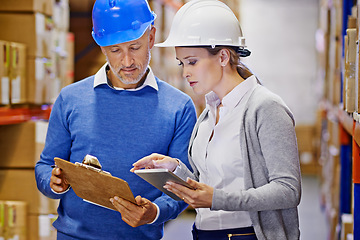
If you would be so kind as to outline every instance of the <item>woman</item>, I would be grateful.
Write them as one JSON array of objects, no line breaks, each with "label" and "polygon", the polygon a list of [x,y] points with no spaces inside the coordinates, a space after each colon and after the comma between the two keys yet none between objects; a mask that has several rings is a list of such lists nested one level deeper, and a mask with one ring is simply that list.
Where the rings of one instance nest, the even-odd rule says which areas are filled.
[{"label": "woman", "polygon": [[132,171],[143,168],[167,168],[188,182],[195,190],[170,182],[163,186],[175,194],[197,210],[197,214],[193,230],[193,239],[266,239],[270,240],[299,239],[300,234],[297,207],[300,201],[301,191],[301,181],[298,154],[293,115],[282,100],[259,83],[257,79],[240,61],[240,57],[248,56],[250,52],[245,49],[244,40],[239,23],[232,11],[222,2],[215,0],[197,0],[186,3],[176,14],[168,38],[157,47],[175,47],[176,55],[183,70],[183,75],[197,94],[206,94],[206,108],[199,117],[192,134],[188,151],[192,172],[179,160],[159,154],[152,154],[134,163]]}]

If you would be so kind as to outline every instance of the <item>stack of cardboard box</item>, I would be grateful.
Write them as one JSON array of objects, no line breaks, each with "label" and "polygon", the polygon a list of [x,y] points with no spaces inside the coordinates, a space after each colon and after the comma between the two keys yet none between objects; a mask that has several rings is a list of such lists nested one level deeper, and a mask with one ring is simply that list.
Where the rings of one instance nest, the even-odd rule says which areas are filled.
[{"label": "stack of cardboard box", "polygon": [[[25,232],[22,229],[26,227],[26,238],[19,239],[42,240],[47,240],[54,239],[55,229],[51,226],[51,222],[56,218],[57,212],[58,200],[49,199],[39,192],[36,185],[34,167],[44,146],[48,123],[45,121],[29,121],[20,124],[6,125],[0,125],[0,152],[2,152],[2,159],[0,162],[0,183],[1,189],[0,196],[0,200],[4,201],[5,205],[11,201],[20,201],[27,204],[26,216],[27,224],[21,223],[21,233]],[[4,239],[15,239],[8,237]],[[5,237],[0,234],[0,238]],[[0,204],[0,212],[2,208]]]},{"label": "stack of cardboard box", "polygon": [[2,29],[0,33],[0,40],[14,42],[9,56],[14,56],[9,65],[13,65],[15,71],[10,76],[10,104],[45,104],[52,103],[62,87],[72,81],[71,75],[67,73],[74,70],[67,68],[72,66],[66,61],[73,61],[72,57],[72,45],[71,38],[68,37],[69,23],[69,6],[67,0],[26,0],[19,0],[15,1],[3,1],[0,5],[0,21]]}]

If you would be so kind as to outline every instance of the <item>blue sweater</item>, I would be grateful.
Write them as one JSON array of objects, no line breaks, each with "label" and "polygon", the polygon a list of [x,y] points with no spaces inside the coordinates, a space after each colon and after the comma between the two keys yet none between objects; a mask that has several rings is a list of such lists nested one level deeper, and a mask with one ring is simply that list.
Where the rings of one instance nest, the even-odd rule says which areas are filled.
[{"label": "blue sweater", "polygon": [[[138,91],[124,91],[114,90],[105,84],[93,87],[94,75],[83,80],[68,86],[62,90],[53,107],[50,118],[45,147],[35,168],[35,172],[38,189],[48,197],[61,200],[58,209],[59,218],[53,224],[60,234],[62,239],[107,239],[160,239],[163,234],[163,225],[167,220],[175,218],[187,205],[183,202],[178,202],[165,195],[130,171],[134,162],[145,156],[155,152],[178,158],[188,164],[187,151],[190,136],[196,120],[196,115],[194,105],[190,97],[166,83],[156,78],[159,89],[158,91],[148,86]],[[156,203],[160,209],[160,215],[155,223],[133,228],[122,221],[120,213],[116,211],[111,210],[85,202],[75,194],[72,189],[63,194],[56,194],[51,191],[50,186],[51,166],[54,162],[54,156],[74,162],[81,162],[86,154],[90,154],[98,158],[104,170],[110,172],[113,176],[121,178],[128,182],[134,196],[140,195]]]}]

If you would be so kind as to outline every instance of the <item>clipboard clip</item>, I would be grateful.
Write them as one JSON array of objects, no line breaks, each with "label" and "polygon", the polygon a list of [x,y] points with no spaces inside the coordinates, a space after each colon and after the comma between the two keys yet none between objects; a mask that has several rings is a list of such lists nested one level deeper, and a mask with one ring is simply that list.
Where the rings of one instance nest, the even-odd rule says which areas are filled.
[{"label": "clipboard clip", "polygon": [[87,169],[92,170],[96,172],[103,173],[108,175],[112,175],[109,172],[105,171],[102,170],[102,167],[98,159],[94,156],[87,154],[84,158],[82,162],[83,163],[75,162],[75,165],[83,167]]}]

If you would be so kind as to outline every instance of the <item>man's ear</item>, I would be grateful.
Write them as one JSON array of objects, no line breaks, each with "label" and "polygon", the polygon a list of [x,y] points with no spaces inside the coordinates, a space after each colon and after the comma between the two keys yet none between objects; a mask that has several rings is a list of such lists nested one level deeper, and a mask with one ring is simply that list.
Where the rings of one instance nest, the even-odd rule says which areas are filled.
[{"label": "man's ear", "polygon": [[156,29],[154,26],[152,26],[149,32],[149,45],[150,49],[152,49],[155,43],[155,39]]}]

